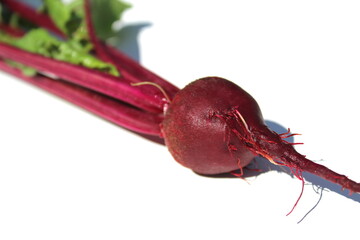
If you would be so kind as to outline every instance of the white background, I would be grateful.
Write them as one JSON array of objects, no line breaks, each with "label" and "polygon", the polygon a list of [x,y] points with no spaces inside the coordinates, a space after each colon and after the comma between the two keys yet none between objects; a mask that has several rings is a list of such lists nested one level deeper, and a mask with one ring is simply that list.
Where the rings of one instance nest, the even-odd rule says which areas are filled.
[{"label": "white background", "polygon": [[[0,239],[247,239],[298,239],[359,238],[360,196],[356,194],[350,196],[333,185],[321,182],[326,188],[319,204],[301,223],[296,224],[316,203],[320,196],[313,189],[311,181],[319,182],[316,178],[306,174],[308,183],[298,206],[290,216],[285,216],[294,204],[301,190],[301,182],[285,173],[271,171],[243,180],[235,178],[209,178],[199,176],[175,162],[165,147],[144,139],[5,74],[0,73]],[[198,78],[210,75],[222,76],[239,84],[257,100],[266,119],[304,135],[295,137],[294,142],[305,142],[296,148],[308,157],[360,182],[360,158],[358,153],[360,129],[359,121],[360,35],[360,3],[356,1],[324,1],[314,0],[293,1],[187,0],[179,1],[157,0],[148,1],[128,0],[134,7],[124,15],[125,25],[145,25],[137,35],[138,42],[130,41],[126,50],[140,56],[142,64],[180,87]]]}]

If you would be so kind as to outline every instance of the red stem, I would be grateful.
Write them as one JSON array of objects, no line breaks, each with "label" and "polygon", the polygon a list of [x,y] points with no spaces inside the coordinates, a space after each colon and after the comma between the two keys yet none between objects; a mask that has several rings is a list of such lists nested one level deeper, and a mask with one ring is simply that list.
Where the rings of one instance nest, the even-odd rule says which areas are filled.
[{"label": "red stem", "polygon": [[42,72],[54,75],[62,79],[93,90],[106,95],[120,100],[145,110],[162,114],[165,103],[162,94],[156,95],[154,93],[154,88],[143,88],[131,86],[125,77],[117,77],[91,69],[44,57],[40,55],[31,53],[2,43],[0,43],[0,56],[4,58],[12,60],[34,68]]},{"label": "red stem", "polygon": [[[95,47],[96,53],[101,60],[111,63],[116,66],[121,75],[129,81],[133,83],[144,82],[152,82],[157,84],[162,87],[167,94],[172,99],[179,90],[177,87],[150,71],[143,67],[138,63],[125,55],[113,47],[108,46],[99,40],[97,39],[93,25],[90,17],[90,6],[89,1],[85,1],[85,7],[86,19],[88,26],[89,35]],[[47,15],[37,12],[33,9],[15,0],[0,0],[5,2],[7,4],[11,2],[11,9],[19,14],[23,14],[24,9],[26,9],[26,17],[29,21],[37,24],[38,26],[43,27],[55,33],[61,32],[55,24],[48,24],[49,17]],[[141,88],[152,92],[156,95],[162,94],[157,89],[150,86],[143,85]],[[62,32],[61,36],[67,38]]]},{"label": "red stem", "polygon": [[[98,57],[105,61],[114,64],[118,68],[117,63],[110,57],[108,51],[107,53],[107,49],[104,48],[99,39],[96,35],[95,29],[93,25],[93,22],[91,18],[91,6],[90,0],[85,0],[84,2],[85,22],[86,20],[87,31],[90,38],[90,40],[94,46],[96,54]],[[121,72],[119,68],[118,69],[118,71]]]},{"label": "red stem", "polygon": [[0,30],[4,31],[5,32],[14,37],[21,37],[25,34],[24,33],[23,31],[16,28],[11,27],[2,23],[0,23]]},{"label": "red stem", "polygon": [[121,64],[120,68],[120,72],[125,72],[129,75],[136,76],[136,78],[141,80],[144,81],[153,82],[161,86],[166,92],[172,100],[175,95],[180,89],[169,82],[165,80],[156,74],[143,67],[137,62],[124,54],[122,52],[111,46],[105,45],[105,48],[109,49],[108,50],[108,51],[119,64],[117,65]]},{"label": "red stem", "polygon": [[59,36],[66,37],[66,35],[58,28],[50,17],[37,11],[30,7],[16,0],[0,0],[0,2],[1,2],[5,3],[7,7],[11,9],[12,11],[16,12],[24,18],[32,22],[33,23],[48,29],[50,29],[55,33],[59,35]]},{"label": "red stem", "polygon": [[85,0],[85,5],[84,7],[88,33],[91,41],[94,45],[97,56],[103,60],[112,64],[117,67],[118,71],[126,78],[133,79],[132,82],[136,83],[141,82],[152,82],[157,84],[162,87],[167,94],[172,99],[179,89],[167,81],[138,64],[138,63],[120,52],[116,48],[108,46],[101,41],[97,38],[95,30],[91,16],[91,5],[90,0]]},{"label": "red stem", "polygon": [[41,75],[37,75],[33,77],[24,76],[21,71],[8,65],[8,64],[0,60],[0,69],[17,77],[22,79],[27,82],[32,84],[75,104],[99,116],[116,124],[139,133],[157,136],[160,136],[160,130],[159,125],[162,121],[162,117],[159,115],[149,113],[141,111],[121,102],[106,96],[84,88],[61,80],[54,80]]}]

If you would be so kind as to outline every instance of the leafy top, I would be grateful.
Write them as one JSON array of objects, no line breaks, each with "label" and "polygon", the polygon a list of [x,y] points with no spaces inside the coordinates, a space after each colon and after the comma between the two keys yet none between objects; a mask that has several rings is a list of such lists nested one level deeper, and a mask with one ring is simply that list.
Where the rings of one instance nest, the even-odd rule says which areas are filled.
[{"label": "leafy top", "polygon": [[[39,10],[49,15],[59,29],[67,36],[66,40],[60,39],[50,33],[46,30],[41,28],[34,28],[30,30],[22,37],[13,37],[5,33],[0,31],[0,41],[31,52],[55,59],[83,66],[88,68],[95,69],[117,76],[119,73],[113,65],[102,61],[91,54],[93,49],[88,32],[87,33],[84,6],[84,0],[75,0],[68,4],[64,3],[60,0],[43,0],[43,4]],[[116,0],[91,0],[92,8],[92,18],[97,35],[100,39],[105,40],[115,35],[112,26],[114,22],[119,20],[125,10],[129,8],[129,4]],[[13,27],[23,28],[16,14],[9,18]],[[36,71],[27,71],[28,72],[36,73]],[[16,24],[13,23],[16,18]],[[14,63],[13,66],[19,66]]]}]

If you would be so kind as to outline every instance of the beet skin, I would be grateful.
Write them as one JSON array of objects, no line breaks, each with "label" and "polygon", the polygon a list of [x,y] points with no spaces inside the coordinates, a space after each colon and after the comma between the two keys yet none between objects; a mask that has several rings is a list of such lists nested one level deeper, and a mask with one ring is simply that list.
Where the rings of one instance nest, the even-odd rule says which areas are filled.
[{"label": "beet skin", "polygon": [[174,158],[180,163],[198,173],[203,174],[217,174],[230,172],[245,166],[251,162],[255,156],[253,152],[243,145],[229,127],[222,117],[231,112],[235,108],[241,113],[242,117],[253,124],[264,127],[264,122],[258,105],[254,99],[246,92],[238,86],[231,82],[214,76],[194,81],[179,92],[175,96],[166,113],[162,127],[162,131],[167,146]]}]

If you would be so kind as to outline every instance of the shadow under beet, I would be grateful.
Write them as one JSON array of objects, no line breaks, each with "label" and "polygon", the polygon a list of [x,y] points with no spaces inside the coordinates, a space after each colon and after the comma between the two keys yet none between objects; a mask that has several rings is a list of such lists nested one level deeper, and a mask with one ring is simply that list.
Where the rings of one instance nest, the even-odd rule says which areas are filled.
[{"label": "shadow under beet", "polygon": [[[275,165],[271,163],[267,159],[260,157],[256,157],[251,164],[244,168],[244,174],[242,177],[246,178],[251,177],[258,176],[262,174],[270,171],[274,171],[288,174],[291,178],[295,177],[289,168],[284,166]],[[305,182],[311,184],[314,188],[325,189],[335,192],[343,196],[353,200],[360,203],[360,194],[356,193],[352,194],[347,190],[343,190],[341,186],[337,184],[328,181],[322,178],[308,172],[304,172],[303,175]],[[280,134],[281,133],[287,132],[287,129],[275,122],[266,120],[266,123],[269,128],[274,131]],[[220,174],[212,176],[198,174],[205,177],[220,178],[238,178],[229,172],[225,174]],[[294,143],[294,139],[295,138],[291,137],[286,139],[289,143]]]}]

